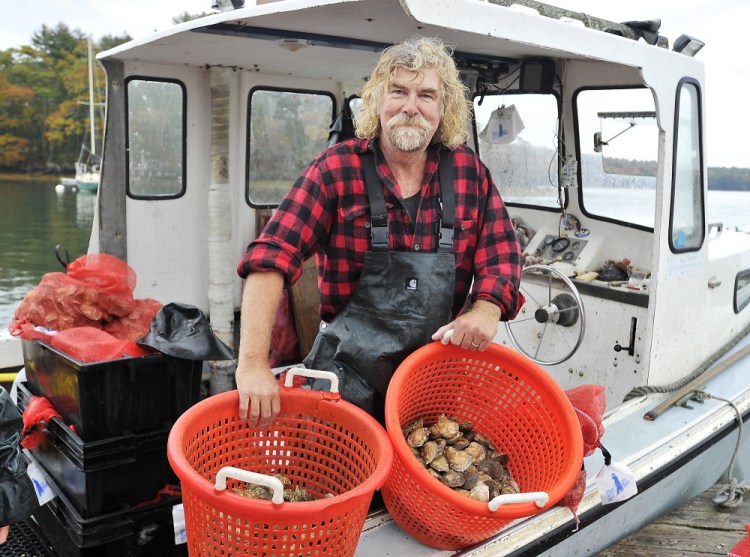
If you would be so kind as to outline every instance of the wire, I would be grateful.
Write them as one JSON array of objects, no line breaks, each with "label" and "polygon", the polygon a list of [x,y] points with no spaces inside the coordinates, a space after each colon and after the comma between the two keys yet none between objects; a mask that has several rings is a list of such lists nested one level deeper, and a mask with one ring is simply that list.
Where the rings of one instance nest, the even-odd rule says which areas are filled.
[{"label": "wire", "polygon": [[734,468],[738,454],[740,449],[743,436],[743,418],[741,412],[734,402],[728,399],[714,395],[704,391],[697,391],[694,393],[705,399],[712,398],[727,403],[734,411],[737,417],[738,429],[738,436],[728,469],[727,474],[729,482],[729,486],[720,496],[713,499],[716,506],[729,509],[737,509],[742,503],[744,494],[750,492],[750,486],[742,483],[738,482],[734,476]]}]

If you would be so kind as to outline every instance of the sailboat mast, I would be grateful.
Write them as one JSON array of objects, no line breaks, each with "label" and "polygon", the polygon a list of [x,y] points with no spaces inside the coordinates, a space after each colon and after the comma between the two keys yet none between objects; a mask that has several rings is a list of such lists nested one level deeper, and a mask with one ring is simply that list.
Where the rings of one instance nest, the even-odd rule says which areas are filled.
[{"label": "sailboat mast", "polygon": [[88,41],[88,68],[89,90],[89,101],[90,123],[90,138],[91,148],[90,150],[92,154],[96,154],[95,118],[94,88],[93,79],[93,51],[91,38],[89,36]]}]

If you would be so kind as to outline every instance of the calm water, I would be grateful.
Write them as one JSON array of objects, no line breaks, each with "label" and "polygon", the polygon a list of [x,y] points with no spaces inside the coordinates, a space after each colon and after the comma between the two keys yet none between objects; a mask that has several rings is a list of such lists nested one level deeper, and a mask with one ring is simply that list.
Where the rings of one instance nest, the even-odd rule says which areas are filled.
[{"label": "calm water", "polygon": [[[59,180],[55,177],[32,181],[13,181],[0,178],[0,327],[6,328],[17,306],[29,290],[35,287],[45,273],[64,270],[55,257],[55,246],[61,244],[68,250],[71,260],[87,252],[96,195],[85,192],[74,192],[67,189],[59,194],[54,188]],[[710,191],[708,199],[708,222],[723,222],[726,227],[742,228],[750,223],[750,216],[747,209],[750,205],[750,193],[742,192]]]},{"label": "calm water", "polygon": [[61,244],[67,249],[71,260],[87,252],[96,195],[90,193],[80,192],[76,193],[68,189],[61,193],[55,192],[55,185],[60,182],[57,177],[35,180],[12,181],[0,178],[0,327],[4,328],[9,324],[16,307],[30,289],[37,285],[44,273],[64,270],[55,255],[55,246]]}]

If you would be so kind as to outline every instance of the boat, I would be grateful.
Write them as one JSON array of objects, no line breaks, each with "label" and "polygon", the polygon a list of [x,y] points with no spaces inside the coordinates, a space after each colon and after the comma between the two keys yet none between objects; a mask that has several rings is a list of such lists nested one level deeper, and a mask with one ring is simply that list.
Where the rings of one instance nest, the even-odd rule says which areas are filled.
[{"label": "boat", "polygon": [[[254,318],[239,313],[242,285],[234,271],[243,251],[309,160],[330,143],[347,138],[347,116],[357,109],[357,94],[383,48],[413,35],[438,36],[451,45],[477,116],[470,144],[488,165],[525,249],[522,285],[528,301],[516,319],[501,327],[494,342],[518,351],[543,368],[565,391],[587,385],[602,385],[606,398],[602,443],[615,461],[631,470],[638,493],[625,500],[606,505],[594,479],[604,465],[599,450],[583,459],[588,482],[576,515],[561,504],[512,521],[496,534],[469,547],[447,550],[427,546],[407,534],[384,508],[372,511],[365,523],[355,555],[466,556],[594,555],[723,479],[740,490],[750,466],[746,422],[750,406],[750,235],[706,219],[707,82],[698,38],[685,35],[670,39],[659,34],[660,21],[616,23],[531,0],[257,0],[236,8],[225,1],[222,11],[123,44],[97,56],[108,76],[106,130],[91,251],[114,255],[129,263],[138,276],[137,297],[196,305],[208,314],[215,334],[234,346],[238,320]],[[300,346],[308,346],[303,323],[317,320],[317,299],[291,292]],[[209,361],[211,395],[232,388],[233,366]],[[493,117],[513,124],[513,134],[493,134]],[[716,503],[735,504],[735,491]]]},{"label": "boat", "polygon": [[75,163],[76,174],[74,180],[74,185],[83,191],[96,192],[99,186],[100,178],[100,157],[86,147],[82,146],[79,157]]},{"label": "boat", "polygon": [[96,142],[96,109],[97,105],[94,94],[93,63],[94,58],[93,53],[92,42],[90,38],[88,40],[88,77],[89,99],[87,103],[89,107],[89,129],[90,146],[82,145],[77,161],[75,163],[75,182],[78,188],[83,191],[96,192],[99,186],[100,178],[100,170],[101,158],[97,155]]}]

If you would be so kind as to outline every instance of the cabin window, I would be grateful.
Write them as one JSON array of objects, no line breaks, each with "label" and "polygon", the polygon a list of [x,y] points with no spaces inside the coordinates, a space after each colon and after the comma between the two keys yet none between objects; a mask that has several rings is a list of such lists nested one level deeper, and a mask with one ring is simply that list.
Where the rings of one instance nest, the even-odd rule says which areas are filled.
[{"label": "cabin window", "polygon": [[[557,154],[559,119],[558,98],[551,94],[507,94],[497,95],[485,94],[474,98],[474,109],[477,137],[477,150],[480,157],[490,170],[493,180],[505,203],[558,209],[561,203],[558,194],[558,173]],[[509,125],[493,135],[492,129],[506,118]]]},{"label": "cabin window", "polygon": [[256,88],[250,92],[248,102],[248,126],[246,192],[247,202],[254,208],[268,208],[277,206],[305,168],[316,156],[326,148],[330,125],[333,119],[335,104],[334,99],[330,94],[323,92],[293,91],[263,88]]},{"label": "cabin window", "polygon": [[737,274],[735,283],[734,308],[735,313],[739,313],[741,311],[750,303],[750,270],[744,270]]},{"label": "cabin window", "polygon": [[126,92],[128,113],[127,122],[127,190],[129,196],[139,199],[159,199],[180,197],[185,191],[185,138],[186,98],[184,86],[180,82],[130,77],[127,82]]},{"label": "cabin window", "polygon": [[590,89],[579,91],[575,100],[579,153],[579,167],[581,182],[579,197],[584,214],[606,220],[621,222],[652,229],[654,225],[659,132],[656,122],[655,105],[651,91],[644,88],[620,88],[616,89]]},{"label": "cabin window", "polygon": [[678,92],[676,111],[673,181],[669,235],[670,247],[673,252],[693,251],[699,249],[704,239],[703,165],[702,161],[700,95],[696,83],[686,80],[681,85]]}]

